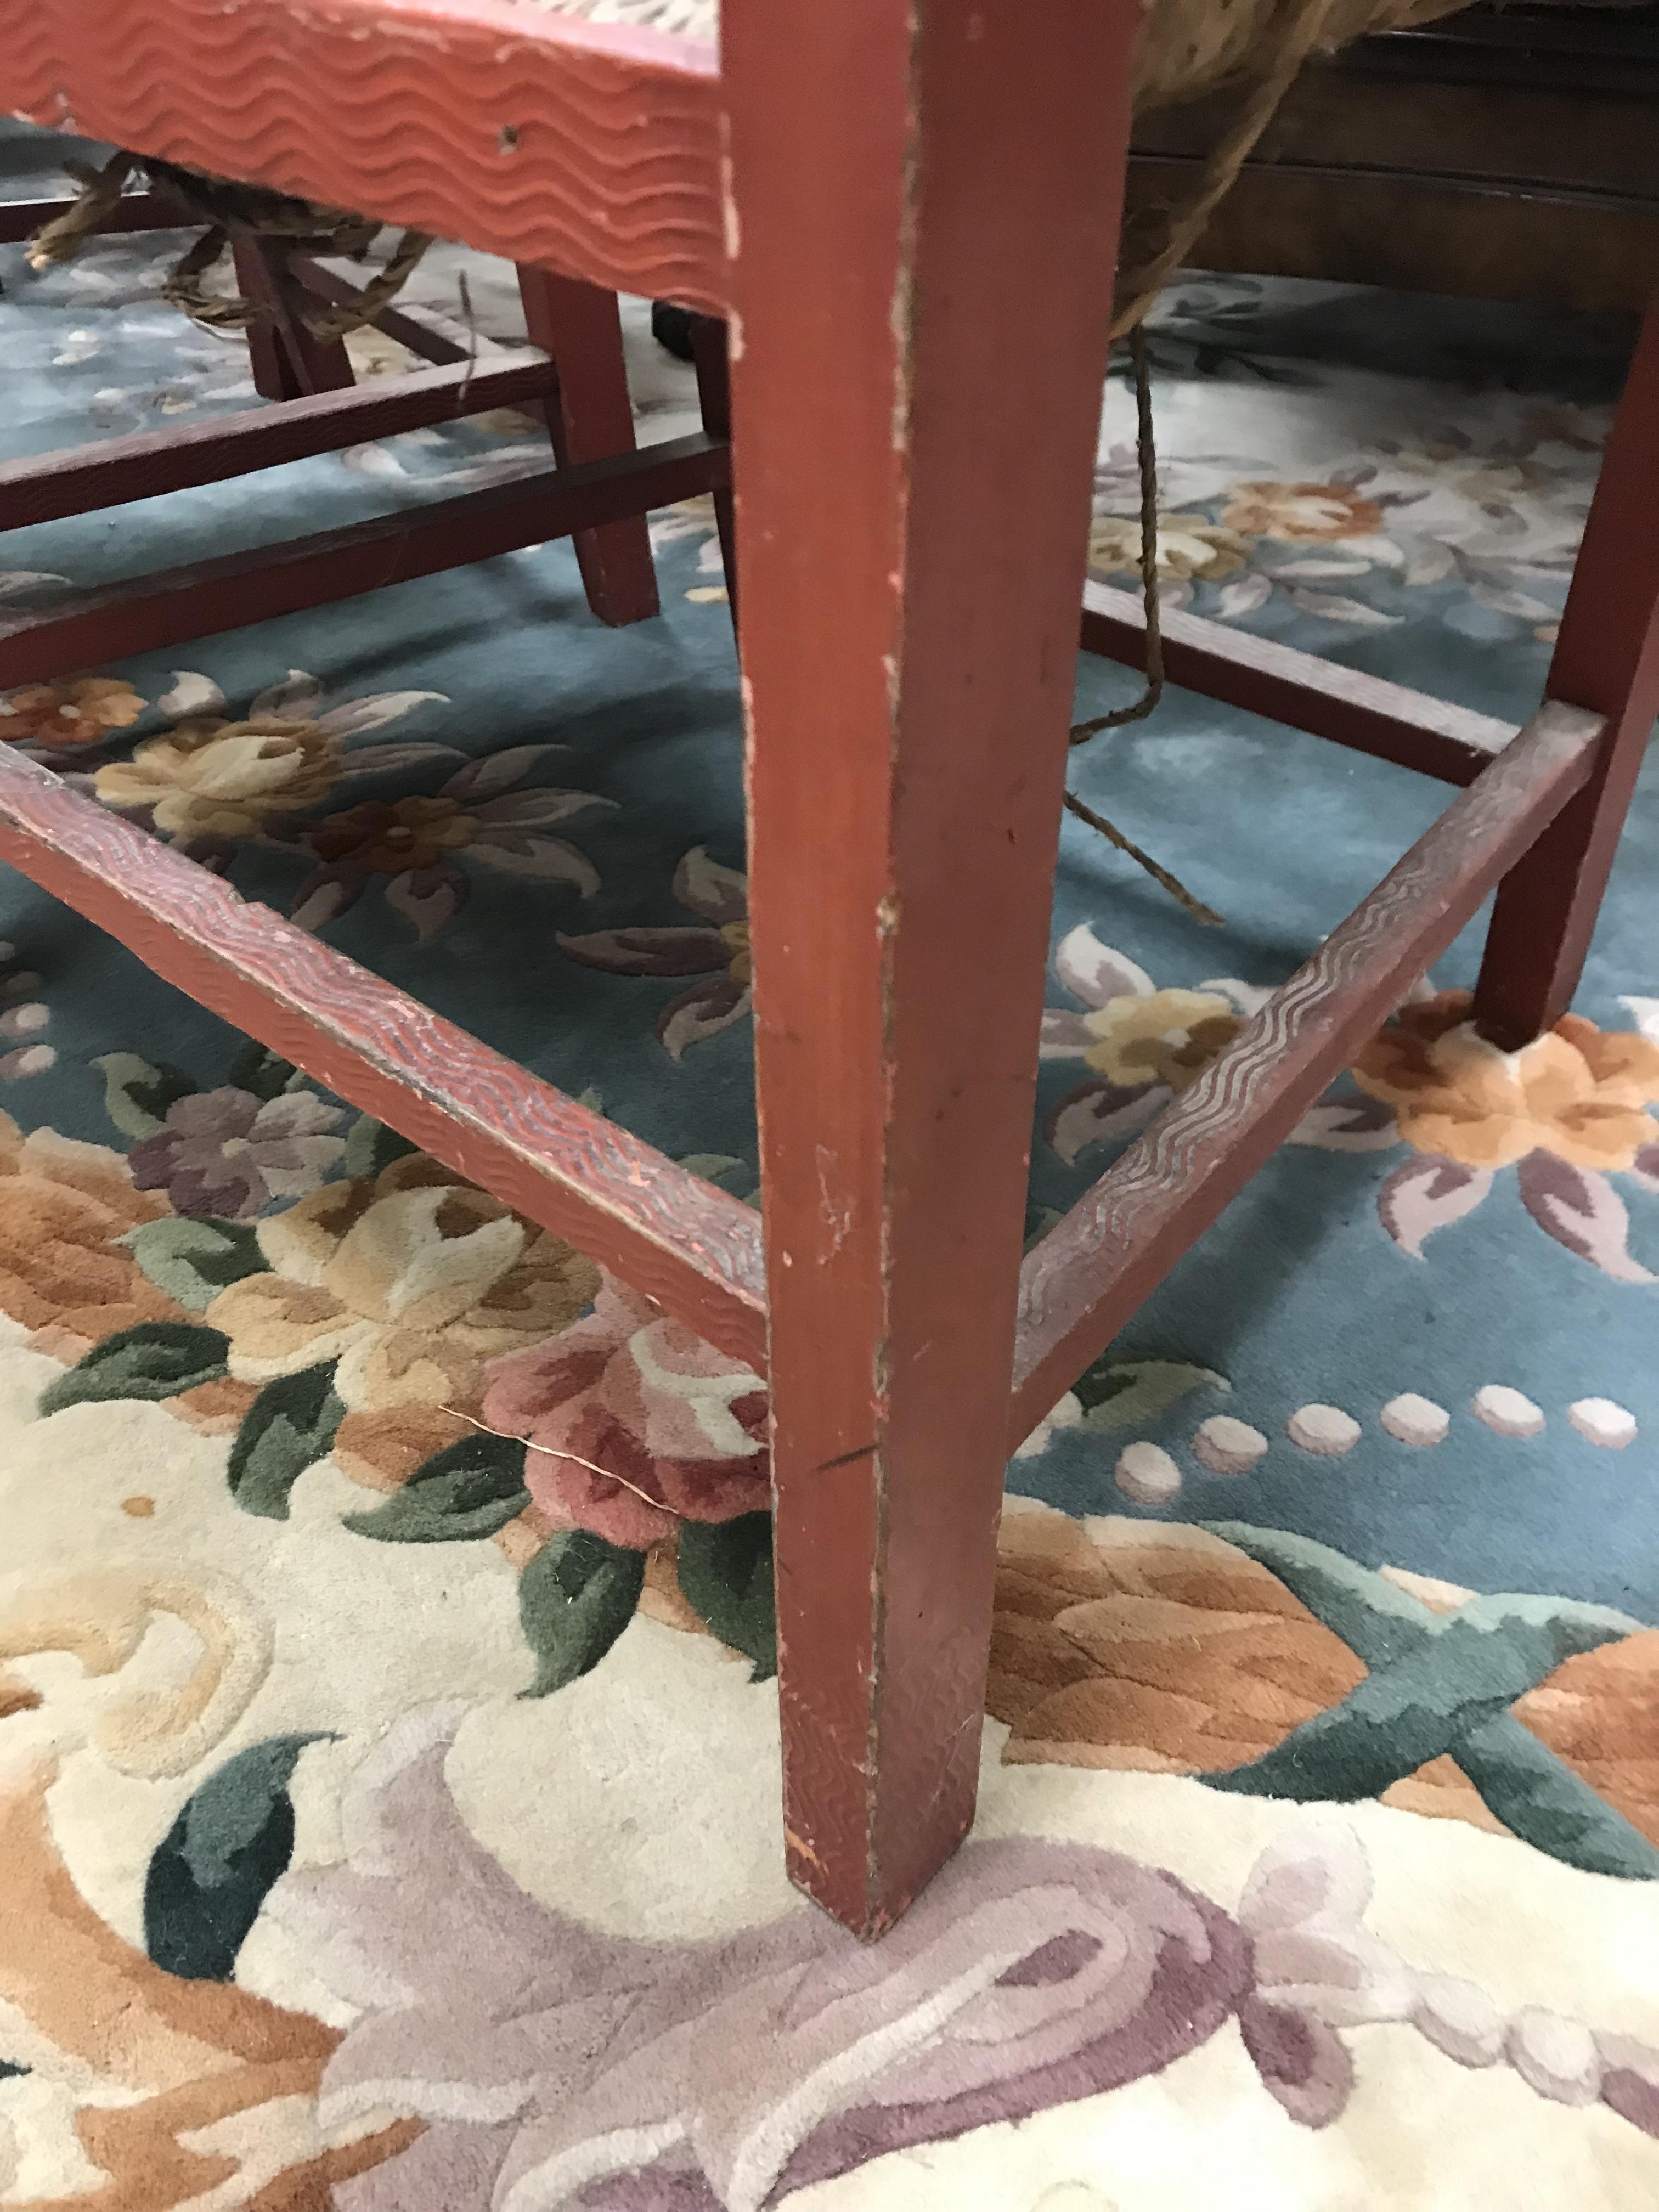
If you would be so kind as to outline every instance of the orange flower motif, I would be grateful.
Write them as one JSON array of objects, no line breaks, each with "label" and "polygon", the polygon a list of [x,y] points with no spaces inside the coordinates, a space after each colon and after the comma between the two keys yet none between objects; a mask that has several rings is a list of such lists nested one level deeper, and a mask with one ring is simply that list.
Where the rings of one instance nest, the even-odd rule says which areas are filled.
[{"label": "orange flower motif", "polygon": [[1297,482],[1244,481],[1233,485],[1221,520],[1224,526],[1245,537],[1264,537],[1280,543],[1321,543],[1369,535],[1382,526],[1382,509],[1345,484]]},{"label": "orange flower motif", "polygon": [[1659,1132],[1646,1107],[1659,1099],[1659,1047],[1633,1033],[1602,1032],[1591,1022],[1571,1014],[1519,1053],[1504,1054],[1479,1036],[1468,1018],[1472,1001],[1468,993],[1448,992],[1401,1012],[1362,1050],[1352,1073],[1361,1089],[1396,1109],[1400,1134],[1413,1149],[1483,1170],[1509,1166],[1540,1150],[1583,1170],[1626,1170]]},{"label": "orange flower motif", "polygon": [[72,1356],[106,1334],[148,1321],[178,1317],[179,1306],[144,1277],[131,1253],[118,1240],[137,1225],[172,1212],[164,1197],[133,1189],[126,1161],[109,1149],[64,1138],[47,1127],[25,1136],[9,1117],[0,1114],[0,1312],[74,1350]]},{"label": "orange flower motif", "polygon": [[720,927],[719,934],[732,949],[729,973],[737,982],[747,988],[753,981],[753,963],[750,924],[746,919],[726,923]]},{"label": "orange flower motif", "polygon": [[27,687],[0,697],[0,737],[9,742],[29,742],[55,749],[76,749],[100,742],[112,731],[131,726],[144,711],[146,702],[127,682],[112,678],[88,678],[65,683]]},{"label": "orange flower motif", "polygon": [[371,872],[392,876],[431,866],[444,852],[467,846],[477,837],[480,824],[454,799],[410,795],[392,802],[368,801],[325,817],[310,834],[309,843],[324,864],[349,860]]}]

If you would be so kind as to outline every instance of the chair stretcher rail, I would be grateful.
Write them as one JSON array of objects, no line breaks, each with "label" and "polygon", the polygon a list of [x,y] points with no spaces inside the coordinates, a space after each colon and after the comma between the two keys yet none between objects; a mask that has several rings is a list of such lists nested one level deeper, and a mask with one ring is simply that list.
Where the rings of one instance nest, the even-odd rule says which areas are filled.
[{"label": "chair stretcher rail", "polygon": [[1487,892],[1593,774],[1606,726],[1598,715],[1552,702],[1538,713],[1296,974],[1268,999],[1242,1033],[1127,1150],[1026,1258],[1023,1267],[1010,1430],[1012,1445],[1021,1441],[1295,1126],[1297,1119],[1470,918]]},{"label": "chair stretcher rail", "polygon": [[[1455,784],[1470,784],[1515,733],[1509,724],[1236,628],[1172,610],[1162,613],[1166,674],[1170,683]],[[1086,651],[1139,668],[1146,664],[1145,616],[1139,599],[1091,578],[1085,587],[1081,641]]]},{"label": "chair stretcher rail", "polygon": [[228,884],[14,752],[0,748],[0,856],[130,947],[151,969],[356,1105],[375,1115],[527,1216],[611,1267],[723,1349],[759,1368],[765,1359],[764,1274],[759,1220],[753,1212],[260,904],[245,902]]}]

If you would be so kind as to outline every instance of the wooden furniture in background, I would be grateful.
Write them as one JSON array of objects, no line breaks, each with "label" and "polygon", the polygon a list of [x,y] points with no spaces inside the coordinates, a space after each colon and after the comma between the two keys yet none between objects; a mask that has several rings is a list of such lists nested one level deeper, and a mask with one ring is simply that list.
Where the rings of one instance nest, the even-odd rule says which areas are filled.
[{"label": "wooden furniture in background", "polygon": [[[879,1933],[957,1844],[974,1810],[1003,1460],[1501,881],[1478,1009],[1514,1045],[1565,1005],[1659,690],[1659,504],[1641,495],[1659,449],[1659,318],[1648,322],[1590,518],[1545,704],[1518,732],[1212,623],[1172,623],[1172,666],[1184,683],[1462,787],[1446,815],[1035,1251],[1020,1252],[1047,948],[1139,6],[1124,0],[852,0],[781,14],[771,0],[725,0],[722,51],[479,0],[149,0],[141,34],[125,0],[0,0],[0,103],[161,156],[459,238],[531,266],[730,319],[747,730],[763,1218],[21,759],[0,760],[0,852],[219,1012],[623,1274],[696,1329],[771,1376],[787,1849],[793,1878],[853,1929]],[[36,618],[66,663],[131,650],[132,625],[109,597]],[[1083,642],[1130,662],[1145,646],[1133,601],[1090,587]],[[579,463],[535,497],[574,527],[624,465]],[[702,443],[696,456],[627,463],[631,497],[645,472],[723,467]],[[240,611],[262,612],[281,580],[267,563]],[[218,564],[190,588],[219,618]]]},{"label": "wooden furniture in background", "polygon": [[[253,384],[263,398],[286,403],[280,419],[261,408],[0,466],[0,531],[216,481],[505,405],[536,414],[546,423],[557,468],[628,459],[636,447],[616,293],[528,265],[518,272],[530,346],[478,361],[477,337],[429,310],[381,309],[371,323],[434,368],[359,389],[345,343],[310,329],[307,306],[356,304],[358,287],[325,264],[246,231],[232,237],[237,283],[256,312],[246,332]],[[267,615],[349,595],[363,554],[385,546],[401,576],[423,574],[572,533],[590,609],[607,624],[634,623],[659,611],[646,514],[653,504],[707,489],[728,503],[726,427],[702,450],[654,457],[643,475],[606,470],[591,484],[562,480],[577,501],[565,527],[538,497],[553,480],[548,470],[501,497],[455,501],[218,567],[211,562],[113,589],[0,635],[0,685],[61,673],[82,648],[105,658],[196,637],[248,619],[246,591],[263,589]],[[100,234],[199,227],[201,219],[163,189],[125,193]],[[0,244],[25,241],[69,203],[0,201]],[[590,509],[619,518],[588,526],[581,519]]]},{"label": "wooden furniture in background", "polygon": [[[1588,5],[1474,6],[1433,24],[1365,39],[1304,70],[1189,258],[1200,268],[1349,281],[1581,309],[1640,313],[1659,282],[1659,5]],[[1179,199],[1231,110],[1225,94],[1139,120],[1133,138],[1129,204]]]}]

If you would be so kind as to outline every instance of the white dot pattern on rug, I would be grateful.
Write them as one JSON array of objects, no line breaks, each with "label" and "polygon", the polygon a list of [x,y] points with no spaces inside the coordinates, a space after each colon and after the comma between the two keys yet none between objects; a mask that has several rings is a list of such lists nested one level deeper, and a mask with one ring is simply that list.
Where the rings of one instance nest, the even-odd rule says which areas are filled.
[{"label": "white dot pattern on rug", "polygon": [[1533,2006],[1516,2013],[1510,2025],[1505,2044],[1511,2065],[1538,2094],[1565,2103],[1580,2105],[1589,2102],[1599,2092],[1603,2068],[1593,2035],[1583,2024]]},{"label": "white dot pattern on rug", "polygon": [[1117,1461],[1115,1479],[1118,1489],[1134,1502],[1149,1505],[1168,1504],[1178,1495],[1182,1481],[1181,1471],[1168,1452],[1149,1442],[1139,1441],[1126,1447]]},{"label": "white dot pattern on rug", "polygon": [[1442,1443],[1449,1431],[1450,1419],[1448,1410],[1417,1393],[1405,1393],[1393,1398],[1382,1409],[1380,1418],[1385,1431],[1400,1442],[1417,1448],[1427,1448]]},{"label": "white dot pattern on rug", "polygon": [[1339,1456],[1351,1450],[1362,1436],[1360,1424],[1344,1410],[1331,1405],[1312,1403],[1297,1409],[1286,1423],[1286,1431],[1291,1441],[1310,1454],[1323,1456]]},{"label": "white dot pattern on rug", "polygon": [[1590,1443],[1606,1449],[1622,1449],[1634,1441],[1638,1431],[1634,1415],[1615,1403],[1604,1398],[1589,1398],[1574,1402],[1567,1410],[1571,1425]]},{"label": "white dot pattern on rug", "polygon": [[1532,1437],[1542,1433],[1547,1423],[1541,1408],[1519,1391],[1505,1385],[1489,1384],[1478,1390],[1472,1400],[1472,1412],[1484,1425],[1499,1435],[1517,1438]]},{"label": "white dot pattern on rug", "polygon": [[1204,1468],[1220,1476],[1237,1476],[1247,1472],[1260,1461],[1268,1449],[1268,1440],[1260,1431],[1231,1416],[1216,1416],[1204,1421],[1193,1437],[1193,1451]]}]

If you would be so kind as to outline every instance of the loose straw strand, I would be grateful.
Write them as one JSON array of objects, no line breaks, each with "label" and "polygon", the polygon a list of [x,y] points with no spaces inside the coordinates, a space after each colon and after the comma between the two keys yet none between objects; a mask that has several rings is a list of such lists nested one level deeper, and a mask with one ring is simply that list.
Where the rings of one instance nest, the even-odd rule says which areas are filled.
[{"label": "loose straw strand", "polygon": [[1141,539],[1139,563],[1146,622],[1146,687],[1141,697],[1133,704],[1075,725],[1069,734],[1072,745],[1080,744],[1104,730],[1129,724],[1149,716],[1162,699],[1164,675],[1158,577],[1158,489],[1148,359],[1144,331],[1138,324],[1127,336],[1134,376],[1137,411],[1137,447]]},{"label": "loose straw strand", "polygon": [[577,1454],[538,1443],[530,1439],[497,1430],[453,1407],[444,1405],[438,1409],[462,1420],[475,1430],[502,1440],[522,1443],[527,1450],[574,1463],[606,1480],[613,1481],[652,1507],[682,1520],[688,1516],[665,1500],[654,1497],[626,1478]]},{"label": "loose straw strand", "polygon": [[74,257],[87,237],[96,232],[116,210],[127,181],[137,164],[135,155],[118,152],[100,171],[76,161],[64,165],[80,188],[75,199],[61,213],[38,229],[27,241],[26,257],[29,266],[38,271]]},{"label": "loose straw strand", "polygon": [[[200,327],[214,334],[246,327],[258,312],[249,300],[209,292],[204,281],[230,245],[232,223],[258,239],[282,240],[307,253],[361,258],[382,226],[370,219],[319,207],[260,187],[229,184],[168,163],[120,151],[100,171],[73,163],[66,165],[81,188],[74,203],[33,234],[27,246],[27,260],[36,270],[72,258],[115,210],[129,178],[141,169],[207,227],[166,276],[161,295]],[[373,322],[400,293],[433,241],[426,234],[405,229],[384,269],[352,299],[332,306],[316,301],[298,307],[298,319],[320,340],[341,339]]]}]

